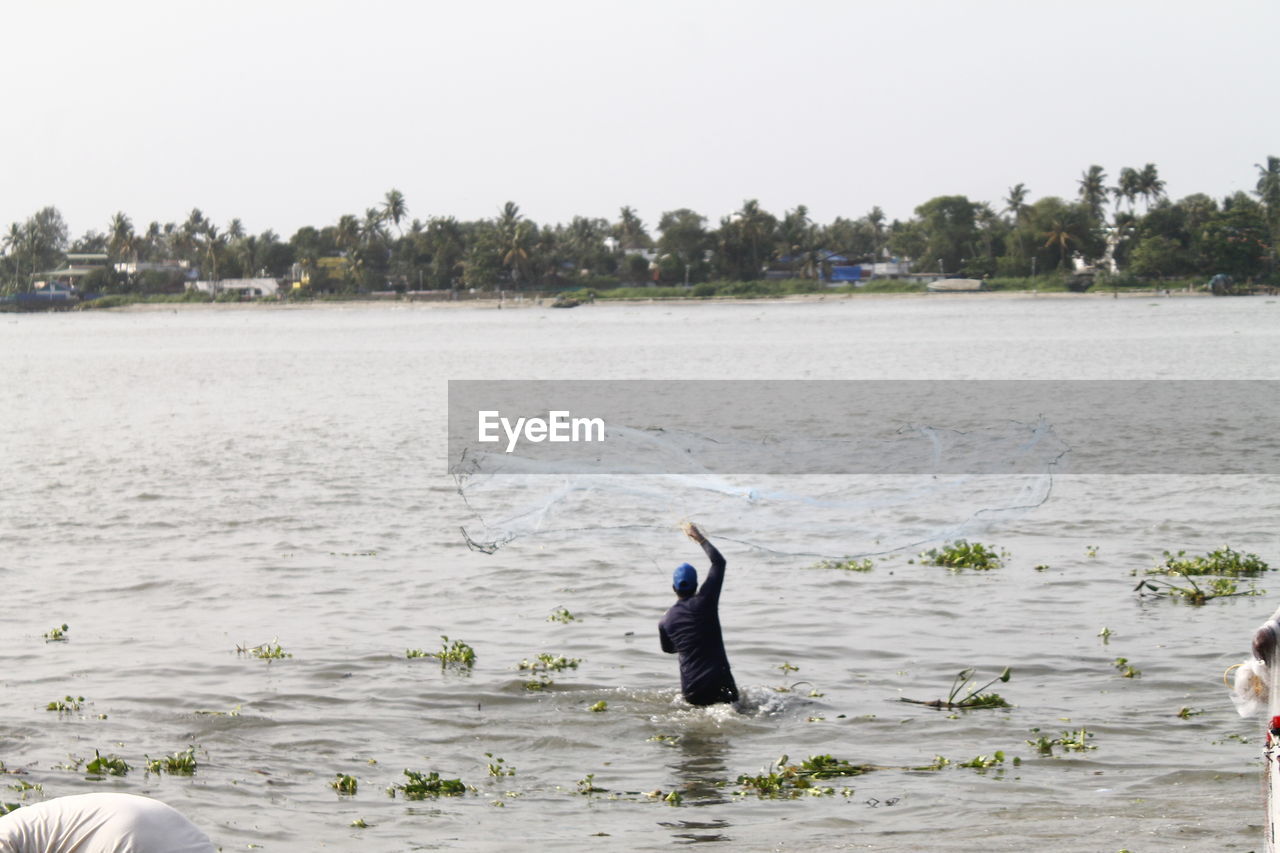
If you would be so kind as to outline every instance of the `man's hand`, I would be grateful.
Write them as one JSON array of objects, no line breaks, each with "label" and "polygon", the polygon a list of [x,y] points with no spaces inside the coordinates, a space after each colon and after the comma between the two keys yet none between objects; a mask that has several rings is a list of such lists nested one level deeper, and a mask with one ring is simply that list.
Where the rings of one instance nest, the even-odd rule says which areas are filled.
[{"label": "man's hand", "polygon": [[705,543],[706,539],[696,525],[691,522],[686,521],[681,524],[682,531],[691,539],[699,544]]}]

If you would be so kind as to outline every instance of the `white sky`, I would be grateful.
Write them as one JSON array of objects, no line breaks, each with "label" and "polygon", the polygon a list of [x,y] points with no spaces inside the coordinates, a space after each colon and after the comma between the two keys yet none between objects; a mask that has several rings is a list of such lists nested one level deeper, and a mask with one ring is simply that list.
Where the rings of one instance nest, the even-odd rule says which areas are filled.
[{"label": "white sky", "polygon": [[1155,162],[1171,196],[1254,189],[1257,163],[1280,151],[1280,65],[1275,56],[1280,6],[1275,0],[1076,0],[1070,3],[895,0],[756,0],[468,2],[284,2],[63,2],[6,3],[0,45],[5,120],[0,138],[0,226],[52,204],[64,213],[73,235],[106,227],[114,211],[126,211],[140,231],[150,220],[181,221],[194,206],[221,225],[238,216],[252,232],[272,227],[286,239],[299,225],[323,226],[378,203],[392,186],[405,193],[411,217],[490,218],[509,199],[539,223],[566,222],[576,214],[614,219],[622,204],[635,207],[652,230],[662,211],[689,206],[715,222],[752,197],[776,215],[803,202],[818,222],[863,215],[875,204],[897,219],[935,195],[960,194],[1000,205],[1010,186],[1023,181],[1032,194],[1074,197],[1081,172],[1100,163],[1113,184],[1121,167]]}]

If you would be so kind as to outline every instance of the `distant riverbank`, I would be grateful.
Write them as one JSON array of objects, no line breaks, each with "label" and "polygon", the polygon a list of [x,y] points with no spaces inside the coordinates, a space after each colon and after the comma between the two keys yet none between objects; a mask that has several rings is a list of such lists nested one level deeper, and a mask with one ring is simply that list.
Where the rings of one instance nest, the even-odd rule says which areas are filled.
[{"label": "distant riverbank", "polygon": [[[707,304],[816,303],[856,300],[909,300],[928,299],[945,301],[1004,300],[1091,300],[1121,298],[1206,298],[1212,294],[1199,291],[1146,289],[1076,293],[1057,291],[983,291],[959,293],[893,292],[792,294],[754,297],[717,296],[705,297],[619,297],[581,302],[577,307],[585,308],[605,304],[653,305],[678,303]],[[391,310],[446,310],[469,309],[509,310],[552,307],[554,298],[516,295],[500,297],[471,298],[455,301],[408,299],[288,300],[261,300],[238,302],[158,302],[140,301],[105,309],[118,312],[148,312],[226,310],[345,310],[376,307]]]}]

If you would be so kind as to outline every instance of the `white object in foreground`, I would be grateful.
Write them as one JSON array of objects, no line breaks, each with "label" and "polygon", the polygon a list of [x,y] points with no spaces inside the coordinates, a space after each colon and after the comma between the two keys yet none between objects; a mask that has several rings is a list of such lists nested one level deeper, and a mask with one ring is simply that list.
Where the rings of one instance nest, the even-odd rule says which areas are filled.
[{"label": "white object in foreground", "polygon": [[116,793],[94,793],[61,797],[23,807],[0,818],[0,849],[7,853],[190,853],[214,853],[214,847],[206,835],[178,811],[160,801],[136,795]]}]

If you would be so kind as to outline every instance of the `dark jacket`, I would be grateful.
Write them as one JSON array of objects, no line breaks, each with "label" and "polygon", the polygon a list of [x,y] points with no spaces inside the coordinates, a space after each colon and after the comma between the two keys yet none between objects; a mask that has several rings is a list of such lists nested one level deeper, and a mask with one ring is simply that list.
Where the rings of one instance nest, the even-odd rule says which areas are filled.
[{"label": "dark jacket", "polygon": [[724,647],[718,613],[718,604],[724,577],[725,559],[710,542],[702,542],[702,548],[711,560],[711,568],[700,589],[692,596],[679,600],[669,608],[659,624],[659,634],[663,652],[678,654],[681,677],[681,691],[689,704],[702,705],[737,701],[738,694]]}]

